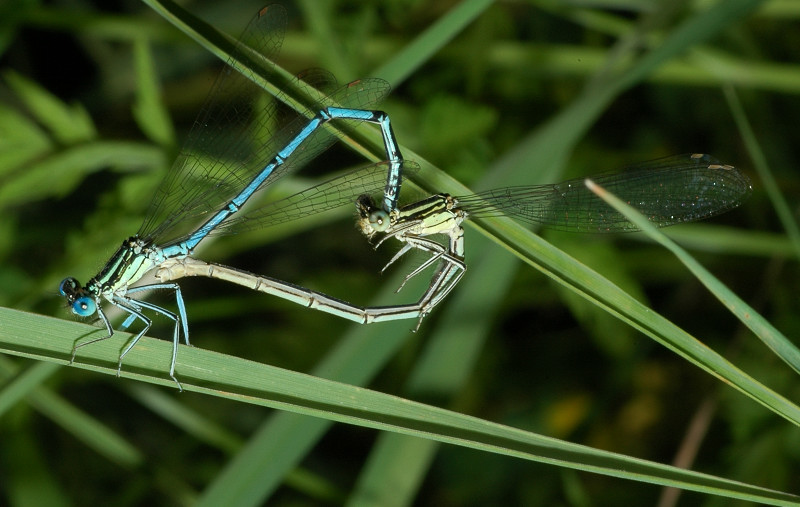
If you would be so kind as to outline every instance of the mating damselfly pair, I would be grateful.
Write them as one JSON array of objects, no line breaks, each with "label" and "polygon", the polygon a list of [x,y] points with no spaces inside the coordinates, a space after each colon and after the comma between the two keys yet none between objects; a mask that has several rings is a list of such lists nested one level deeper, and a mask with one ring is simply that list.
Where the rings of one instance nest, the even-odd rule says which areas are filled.
[{"label": "mating damselfly pair", "polygon": [[[417,165],[403,159],[387,114],[372,109],[389,91],[389,85],[381,79],[363,79],[331,91],[333,80],[324,72],[311,73],[309,85],[322,91],[323,99],[300,110],[294,119],[277,128],[281,109],[273,104],[290,101],[280,93],[266,105],[250,96],[264,93],[254,84],[280,48],[286,24],[286,11],[278,5],[262,9],[246,28],[235,48],[247,65],[223,70],[189,135],[188,140],[155,195],[139,232],[126,240],[98,274],[83,285],[74,278],[63,279],[60,289],[76,315],[101,319],[106,334],[75,343],[72,361],[81,347],[112,337],[114,329],[102,306],[107,303],[127,314],[122,330],[141,320],[142,328],[124,347],[118,360],[118,375],[124,358],[151,326],[150,311],[174,321],[172,354],[169,376],[181,387],[174,372],[180,336],[189,345],[189,327],[183,296],[175,280],[184,276],[205,276],[233,282],[361,323],[417,318],[419,323],[454,288],[466,271],[463,222],[470,218],[505,215],[527,222],[571,231],[616,232],[635,230],[635,226],[586,188],[582,179],[550,185],[511,187],[460,197],[440,194],[400,207],[399,202],[403,176],[415,172]],[[377,247],[391,237],[403,243],[386,267],[412,251],[423,251],[428,257],[405,277],[406,281],[435,265],[429,286],[416,303],[386,307],[361,307],[287,282],[192,258],[193,251],[210,236],[230,234],[292,220],[343,205],[356,205],[358,229]],[[630,203],[656,225],[663,226],[711,217],[738,206],[750,192],[749,179],[736,169],[701,153],[670,157],[632,167],[624,172],[592,178],[596,183]],[[327,127],[330,122],[347,129],[366,121],[380,126],[387,160],[346,174],[287,198],[259,206],[252,205],[267,186],[299,168],[337,140],[336,132]],[[174,312],[136,297],[150,290],[173,291],[178,309]],[[224,100],[230,97],[249,99],[253,107],[233,107]],[[157,282],[136,286],[149,273],[154,273]]]}]

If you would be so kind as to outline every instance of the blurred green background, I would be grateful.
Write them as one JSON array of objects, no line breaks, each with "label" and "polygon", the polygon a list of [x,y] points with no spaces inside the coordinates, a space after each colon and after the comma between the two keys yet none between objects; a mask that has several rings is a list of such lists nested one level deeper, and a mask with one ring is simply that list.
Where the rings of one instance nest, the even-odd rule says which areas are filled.
[{"label": "blurred green background", "polygon": [[[704,224],[680,226],[672,233],[699,261],[790,338],[798,334],[795,255],[756,169],[769,168],[795,215],[799,185],[796,120],[800,115],[800,2],[770,0],[733,14],[714,37],[649,72],[640,83],[613,96],[589,125],[575,121],[571,135],[544,146],[536,135],[557,120],[569,131],[571,106],[589,96],[610,93],[606,85],[636,59],[703,15],[713,2],[456,2],[452,1],[316,2],[286,2],[291,22],[277,63],[293,72],[317,66],[331,70],[342,82],[373,75],[389,78],[396,89],[381,107],[391,115],[399,143],[468,186],[538,183],[611,171],[641,161],[684,152],[708,152],[751,176],[755,194],[742,208]],[[690,469],[800,494],[799,431],[596,307],[580,299],[468,229],[467,265],[492,264],[497,272],[469,271],[463,284],[412,334],[413,322],[379,324],[369,330],[375,340],[394,333],[404,338],[367,387],[562,439],[668,464],[688,448]],[[176,153],[222,64],[141,2],[11,1],[0,7],[0,305],[70,319],[56,290],[65,275],[87,280],[140,224],[150,194]],[[25,402],[7,408],[0,422],[0,472],[4,504],[186,505],[225,485],[222,470],[273,413],[263,408],[158,388],[64,366],[42,381],[64,404],[59,418]],[[635,235],[577,235],[542,231],[547,240],[604,275],[764,383],[793,400],[800,394],[792,372],[768,353],[669,253]],[[402,493],[388,496],[395,505],[634,505],[672,504],[659,487],[440,445],[417,456]],[[210,280],[182,280],[194,345],[297,371],[312,371],[356,325],[273,298]],[[381,289],[393,288],[420,256],[380,274],[395,245],[373,252],[357,232],[347,209],[326,222],[219,240],[200,256],[302,285],[360,304],[369,304]],[[285,480],[276,471],[274,488],[252,486],[251,504],[303,505],[370,502],[363,486],[382,442],[377,431],[336,424],[309,446]],[[187,11],[236,36],[264,2],[183,2]],[[359,162],[348,150],[336,146],[275,191],[288,193],[310,185],[312,179]],[[472,6],[463,30],[437,48],[421,34]],[[518,166],[530,150],[569,151],[563,167]],[[426,365],[434,335],[454,339],[452,353],[438,364]],[[81,441],[69,424],[102,424],[103,443]],[[394,75],[382,66],[404,51],[421,61]],[[749,147],[733,112],[739,103],[755,134]],[[683,493],[679,505],[731,504],[712,497]],[[30,366],[27,360],[2,356],[4,375]],[[150,336],[169,337],[170,323],[157,319]],[[439,383],[422,381],[418,368],[442,372]],[[493,294],[491,304],[470,304],[483,289]],[[413,301],[419,286],[406,288],[395,301]],[[191,427],[200,419],[207,432]],[[89,417],[63,416],[79,410]],[[395,447],[397,455],[415,444]]]}]

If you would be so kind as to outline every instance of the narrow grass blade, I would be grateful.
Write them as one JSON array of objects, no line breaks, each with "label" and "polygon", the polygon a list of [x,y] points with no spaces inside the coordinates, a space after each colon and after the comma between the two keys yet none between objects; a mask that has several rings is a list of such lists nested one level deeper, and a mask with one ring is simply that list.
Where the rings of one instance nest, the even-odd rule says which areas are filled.
[{"label": "narrow grass blade", "polygon": [[[673,253],[695,276],[716,297],[745,325],[779,357],[800,374],[800,350],[753,308],[731,291],[719,280],[704,268],[687,252],[659,231],[642,215],[616,197],[587,179],[587,185],[590,189],[633,222],[647,235]],[[699,365],[708,370],[712,369],[717,359],[710,354],[704,355],[695,359],[709,361]]]}]

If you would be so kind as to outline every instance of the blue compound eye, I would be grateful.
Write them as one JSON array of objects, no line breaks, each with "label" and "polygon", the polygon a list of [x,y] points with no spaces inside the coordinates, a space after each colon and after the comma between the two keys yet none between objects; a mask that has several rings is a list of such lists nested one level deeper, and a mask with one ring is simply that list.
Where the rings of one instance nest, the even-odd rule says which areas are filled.
[{"label": "blue compound eye", "polygon": [[87,317],[93,315],[96,311],[96,305],[95,301],[91,298],[87,296],[84,296],[77,299],[72,305],[72,312],[82,317]]},{"label": "blue compound eye", "polygon": [[390,222],[388,213],[382,210],[378,210],[373,212],[369,214],[369,222],[372,228],[376,231],[382,232],[389,228]]}]

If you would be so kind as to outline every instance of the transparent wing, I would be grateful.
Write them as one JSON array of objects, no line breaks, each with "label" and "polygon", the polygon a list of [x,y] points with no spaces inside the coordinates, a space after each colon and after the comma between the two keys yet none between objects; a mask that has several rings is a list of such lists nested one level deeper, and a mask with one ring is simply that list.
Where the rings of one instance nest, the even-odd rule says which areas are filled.
[{"label": "transparent wing", "polygon": [[[233,162],[244,148],[241,144],[245,138],[233,136],[233,144],[223,142],[227,132],[241,133],[249,128],[253,115],[251,111],[242,111],[243,104],[255,93],[255,84],[227,64],[218,77],[188,136],[184,146],[155,193],[138,234],[142,237],[159,240],[171,231],[187,214],[205,212],[216,203],[209,202],[214,195],[223,192],[226,185],[225,173],[234,173],[237,165]],[[280,6],[270,6],[252,19],[238,39],[237,49],[248,44],[263,59],[253,58],[266,66],[270,66],[269,60],[275,57],[279,51],[284,37],[287,18],[286,10]],[[205,194],[209,197],[205,204],[197,201],[197,196]],[[270,110],[267,115],[275,113]]]},{"label": "transparent wing", "polygon": [[[330,94],[322,103],[313,105],[301,112],[288,111],[280,97],[272,98],[246,75],[226,66],[219,76],[180,153],[155,195],[139,233],[141,237],[162,245],[178,242],[190,235],[203,220],[217,211],[244,188],[272,159],[285,144],[299,133],[319,108],[334,104],[360,109],[372,107],[390,91],[389,85],[381,79],[366,79],[346,85]],[[262,11],[250,22],[237,42],[237,47],[248,53],[263,68],[268,68],[281,46],[285,30],[287,16],[284,7],[272,5]],[[261,186],[269,185],[289,172],[295,170],[330,146],[337,138],[326,129],[322,129],[312,136],[282,165]],[[303,85],[316,88],[324,94],[336,89],[335,79],[326,71],[314,70],[299,77]],[[350,127],[359,122],[349,120]]]},{"label": "transparent wing", "polygon": [[[704,154],[684,154],[665,158],[631,166],[623,172],[598,176],[591,179],[642,213],[656,226],[664,227],[680,223],[704,219],[726,212],[740,205],[751,193],[750,179],[734,167],[722,164],[712,157]],[[503,188],[457,198],[460,207],[468,212],[468,217],[481,217],[507,215],[525,222],[567,231],[588,232],[622,232],[639,230],[630,222],[585,187],[584,177],[555,184]]]},{"label": "transparent wing", "polygon": [[[292,221],[310,215],[319,213],[345,205],[353,206],[359,196],[366,194],[373,196],[381,195],[384,189],[389,168],[389,162],[381,162],[352,171],[283,199],[266,204],[243,215],[232,218],[213,231],[212,235],[232,234],[262,228]],[[402,169],[404,177],[416,173],[419,169],[419,165],[412,161],[403,161]]]}]

